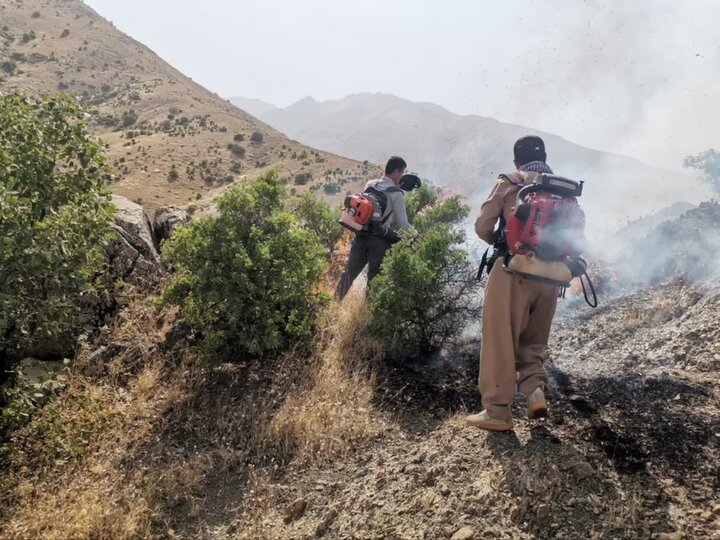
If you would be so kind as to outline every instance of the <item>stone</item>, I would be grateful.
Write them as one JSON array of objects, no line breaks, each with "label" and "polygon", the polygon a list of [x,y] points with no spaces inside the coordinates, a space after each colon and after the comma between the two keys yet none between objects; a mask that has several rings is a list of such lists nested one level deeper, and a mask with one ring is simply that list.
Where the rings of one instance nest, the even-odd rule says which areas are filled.
[{"label": "stone", "polygon": [[437,498],[437,494],[433,491],[429,491],[423,495],[421,499],[421,503],[423,510],[429,510],[434,505]]},{"label": "stone", "polygon": [[657,536],[657,540],[683,540],[684,536],[682,532],[678,531],[673,532],[659,533]]},{"label": "stone", "polygon": [[572,470],[576,478],[582,480],[590,477],[595,474],[595,470],[589,463],[585,462],[579,462],[573,466]]},{"label": "stone", "polygon": [[450,540],[472,540],[474,533],[473,529],[467,527],[463,527],[455,532],[452,536]]},{"label": "stone", "polygon": [[284,520],[286,524],[296,521],[302,517],[307,509],[308,503],[307,499],[301,498],[296,500],[287,507],[284,514]]},{"label": "stone", "polygon": [[549,504],[540,504],[537,509],[536,513],[538,522],[542,522],[548,520],[551,514],[551,510]]},{"label": "stone", "polygon": [[180,208],[172,206],[165,206],[157,209],[154,214],[152,227],[155,237],[155,241],[157,245],[161,245],[163,241],[169,239],[177,228],[190,222],[192,217],[184,210]]},{"label": "stone", "polygon": [[107,245],[105,249],[109,264],[111,277],[116,280],[122,280],[138,286],[152,286],[166,271],[156,245],[151,223],[143,208],[139,205],[121,196],[113,195],[112,201],[116,208],[116,213],[111,227],[115,233],[115,238]]},{"label": "stone", "polygon": [[33,358],[25,358],[15,365],[14,370],[21,372],[24,378],[24,382],[30,385],[42,383],[53,377],[63,365],[61,363],[52,361],[44,361]]},{"label": "stone", "polygon": [[322,536],[328,531],[332,524],[338,516],[338,507],[331,507],[328,511],[324,516],[318,525],[316,529],[316,536]]},{"label": "stone", "polygon": [[155,241],[151,222],[142,206],[133,202],[126,198],[116,195],[112,195],[112,203],[116,206],[116,211],[114,219],[116,225],[129,235],[129,243],[147,260],[160,266],[162,263]]}]

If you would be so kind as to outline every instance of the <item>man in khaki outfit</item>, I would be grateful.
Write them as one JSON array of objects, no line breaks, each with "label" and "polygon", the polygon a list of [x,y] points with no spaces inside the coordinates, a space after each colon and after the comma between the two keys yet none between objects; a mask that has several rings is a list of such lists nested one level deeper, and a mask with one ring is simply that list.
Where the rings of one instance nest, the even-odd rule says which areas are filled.
[{"label": "man in khaki outfit", "polygon": [[[547,415],[545,392],[548,381],[543,365],[546,355],[547,345],[559,293],[557,286],[518,277],[504,271],[502,254],[492,268],[486,287],[482,321],[482,342],[479,383],[484,411],[466,418],[468,425],[495,431],[513,430],[513,424],[510,407],[514,397],[516,384],[520,393],[528,398],[528,418],[539,418]],[[547,163],[544,142],[538,137],[528,136],[520,139],[514,144],[514,161],[517,172],[500,176],[481,210],[475,226],[478,237],[492,245],[496,239],[496,225],[500,220],[503,225],[514,209],[519,189],[533,182],[540,173],[553,174]]]}]

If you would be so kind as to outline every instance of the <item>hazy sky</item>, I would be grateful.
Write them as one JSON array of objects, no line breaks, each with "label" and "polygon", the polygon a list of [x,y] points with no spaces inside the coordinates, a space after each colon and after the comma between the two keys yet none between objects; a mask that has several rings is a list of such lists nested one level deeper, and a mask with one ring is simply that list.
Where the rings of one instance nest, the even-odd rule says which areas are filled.
[{"label": "hazy sky", "polygon": [[308,95],[320,100],[341,98],[350,93],[385,92],[418,101],[432,101],[458,113],[483,115],[552,132],[585,146],[633,155],[647,162],[678,169],[684,156],[720,143],[720,0],[507,0],[205,0],[85,0],[120,29],[144,43],[190,77],[224,97],[238,96],[258,98],[283,107]]}]

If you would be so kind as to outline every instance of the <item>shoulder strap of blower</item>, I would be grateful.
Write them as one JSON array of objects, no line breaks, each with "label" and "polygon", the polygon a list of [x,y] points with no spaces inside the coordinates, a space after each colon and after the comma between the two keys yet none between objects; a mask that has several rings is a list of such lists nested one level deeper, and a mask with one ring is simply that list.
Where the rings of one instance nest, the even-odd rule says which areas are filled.
[{"label": "shoulder strap of blower", "polygon": [[378,200],[380,204],[382,214],[384,216],[381,221],[383,225],[386,223],[393,213],[392,209],[385,216],[387,209],[388,202],[387,195],[389,193],[398,192],[402,192],[401,189],[395,186],[390,187],[381,190],[374,186],[369,186],[371,187],[366,188],[364,192],[368,192],[374,195]]},{"label": "shoulder strap of blower", "polygon": [[[485,270],[487,269],[488,276],[494,264],[497,259],[506,255],[507,251],[507,244],[505,238],[505,230],[507,223],[503,212],[501,212],[498,225],[493,243],[484,253],[481,260],[476,279],[480,281]],[[497,178],[506,180],[519,188],[521,188],[528,184],[524,183],[524,179],[518,172],[513,173],[501,174]]]}]

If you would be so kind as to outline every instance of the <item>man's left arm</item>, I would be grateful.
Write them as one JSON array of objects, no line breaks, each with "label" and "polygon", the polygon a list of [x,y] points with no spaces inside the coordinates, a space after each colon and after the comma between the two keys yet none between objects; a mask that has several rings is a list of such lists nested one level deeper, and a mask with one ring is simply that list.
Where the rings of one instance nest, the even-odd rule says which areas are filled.
[{"label": "man's left arm", "polygon": [[394,193],[393,202],[393,220],[395,227],[395,231],[412,228],[408,220],[404,194],[400,193]]}]

